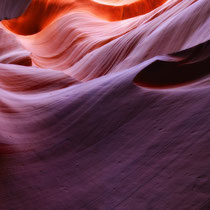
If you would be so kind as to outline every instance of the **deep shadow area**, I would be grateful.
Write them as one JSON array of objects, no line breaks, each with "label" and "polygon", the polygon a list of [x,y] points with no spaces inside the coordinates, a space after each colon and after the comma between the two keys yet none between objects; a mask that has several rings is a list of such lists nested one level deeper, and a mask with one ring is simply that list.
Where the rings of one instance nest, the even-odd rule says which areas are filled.
[{"label": "deep shadow area", "polygon": [[[176,87],[188,84],[201,78],[206,76],[206,75],[210,74],[210,41],[206,42],[192,48],[172,54],[167,56],[165,60],[157,60],[148,66],[144,69],[134,78],[134,82],[138,85],[146,87],[155,88],[165,88]],[[172,61],[170,61],[172,57]]]}]

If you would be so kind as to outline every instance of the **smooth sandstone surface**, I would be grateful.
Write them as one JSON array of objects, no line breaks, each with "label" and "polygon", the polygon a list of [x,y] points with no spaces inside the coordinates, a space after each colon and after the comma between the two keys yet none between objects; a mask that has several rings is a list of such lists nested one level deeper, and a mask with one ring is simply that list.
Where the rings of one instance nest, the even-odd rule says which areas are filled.
[{"label": "smooth sandstone surface", "polygon": [[[76,1],[66,0],[32,0],[31,4],[18,0],[19,9],[13,6],[8,11],[10,15],[21,14],[14,19],[1,21],[0,31],[0,210],[78,210],[82,209],[95,210],[210,210],[210,40],[210,0],[172,0],[164,1],[142,0],[136,1],[120,0],[94,1],[80,0]],[[0,8],[6,5],[7,1],[0,1]],[[22,14],[18,13],[21,7],[26,8]]]}]

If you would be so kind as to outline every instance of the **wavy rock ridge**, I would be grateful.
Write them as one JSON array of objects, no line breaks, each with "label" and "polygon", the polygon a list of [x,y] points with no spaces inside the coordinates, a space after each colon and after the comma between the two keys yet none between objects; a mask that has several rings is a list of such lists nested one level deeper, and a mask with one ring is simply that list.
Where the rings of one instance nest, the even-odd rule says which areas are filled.
[{"label": "wavy rock ridge", "polygon": [[0,2],[1,21],[0,36],[0,203],[1,210],[71,209],[100,209],[139,210],[154,209],[203,210],[210,209],[210,175],[209,171],[210,155],[210,94],[210,2],[206,0],[170,0],[166,1],[142,0],[135,1],[121,0],[94,1],[90,0],[34,0],[30,1],[20,0],[15,3],[7,0]]}]

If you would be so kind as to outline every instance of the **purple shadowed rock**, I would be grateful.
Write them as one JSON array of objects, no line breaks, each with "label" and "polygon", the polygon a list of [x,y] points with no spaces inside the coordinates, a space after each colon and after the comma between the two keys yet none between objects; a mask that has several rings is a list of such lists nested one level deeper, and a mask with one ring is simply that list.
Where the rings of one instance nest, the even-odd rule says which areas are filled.
[{"label": "purple shadowed rock", "polygon": [[1,0],[0,3],[0,20],[11,19],[19,17],[28,7],[31,2],[31,0]]}]

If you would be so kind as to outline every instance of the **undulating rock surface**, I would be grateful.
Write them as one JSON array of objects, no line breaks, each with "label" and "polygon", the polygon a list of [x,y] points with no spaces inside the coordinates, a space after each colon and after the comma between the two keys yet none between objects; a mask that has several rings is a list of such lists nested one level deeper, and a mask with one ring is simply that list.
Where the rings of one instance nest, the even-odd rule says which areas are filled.
[{"label": "undulating rock surface", "polygon": [[0,201],[0,210],[112,210],[210,210],[210,0],[53,0],[8,0],[0,0],[0,16],[2,20],[0,27]]}]

